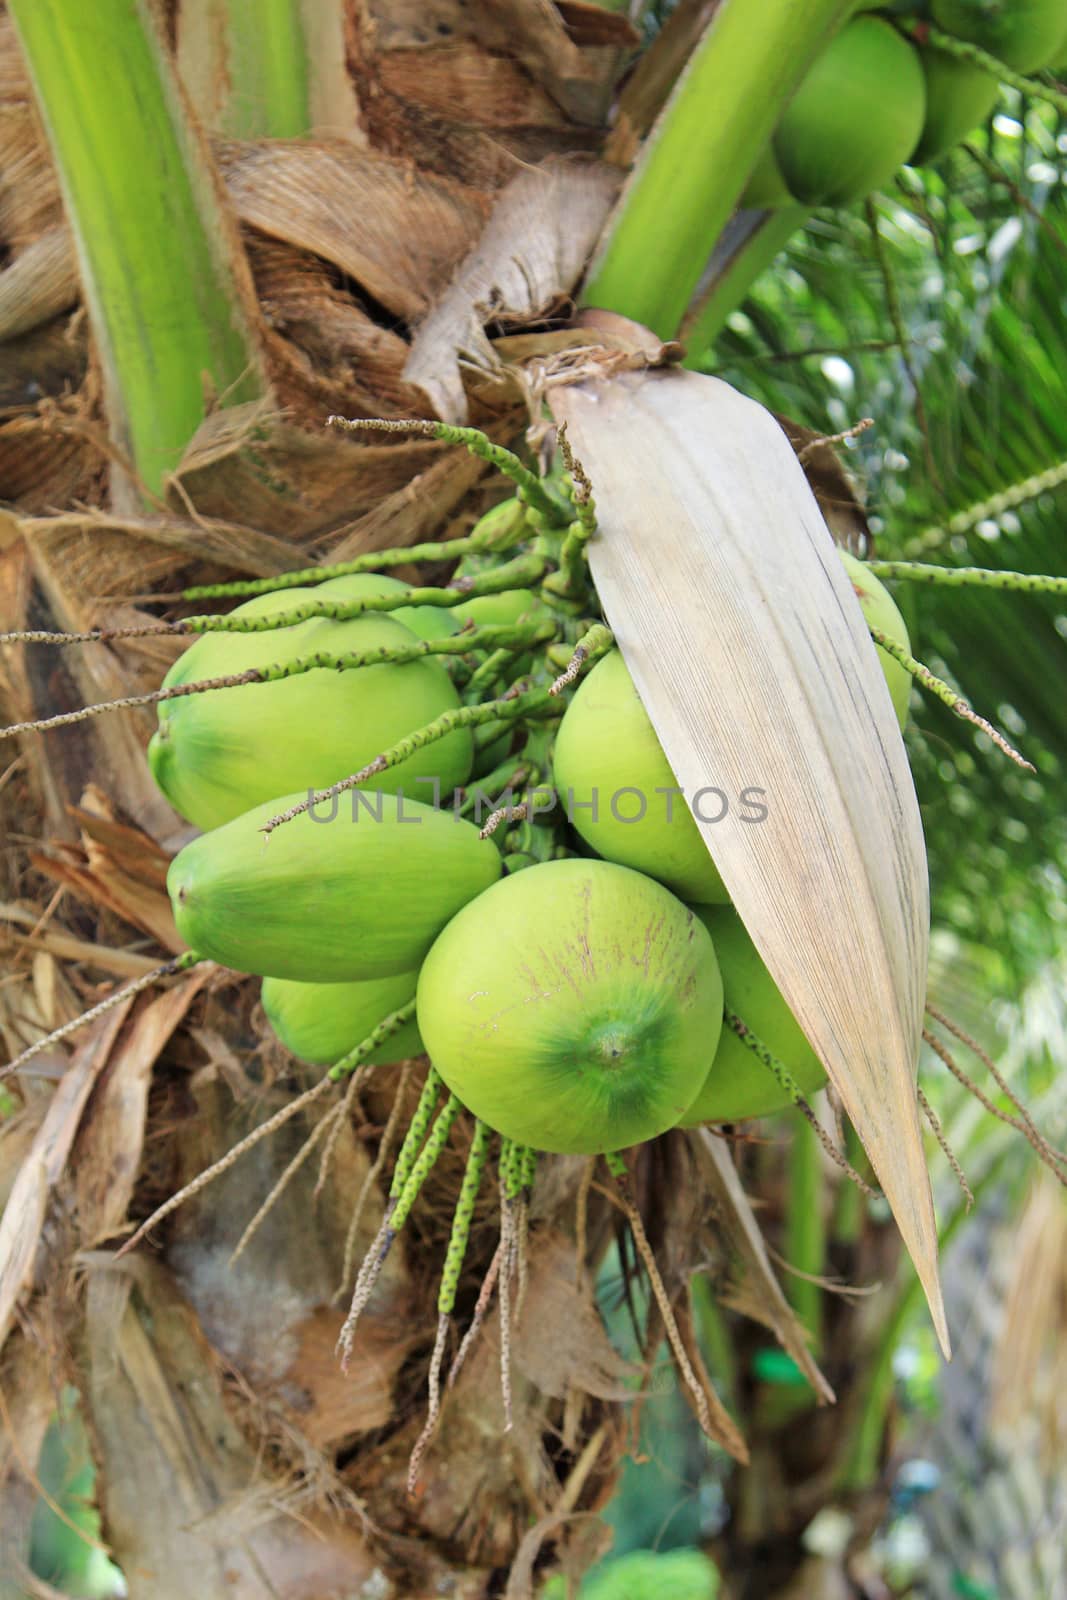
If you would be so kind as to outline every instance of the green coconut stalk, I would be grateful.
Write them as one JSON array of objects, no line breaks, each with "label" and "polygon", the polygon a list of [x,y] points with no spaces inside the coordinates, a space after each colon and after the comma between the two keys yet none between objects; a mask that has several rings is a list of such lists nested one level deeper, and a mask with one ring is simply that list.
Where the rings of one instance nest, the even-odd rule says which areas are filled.
[{"label": "green coconut stalk", "polygon": [[257,349],[244,314],[243,297],[252,293],[236,235],[220,205],[208,163],[187,116],[147,0],[12,0],[11,11],[59,173],[67,214],[74,233],[83,287],[102,368],[112,439],[131,463],[145,491],[155,495],[205,415],[208,394],[227,405],[255,398],[266,391]]},{"label": "green coconut stalk", "polygon": [[790,1265],[797,1271],[787,1276],[786,1287],[788,1296],[798,1316],[811,1336],[813,1353],[817,1355],[821,1344],[822,1291],[815,1279],[824,1272],[826,1231],[822,1204],[822,1171],[821,1146],[814,1130],[802,1116],[794,1115],[788,1172],[789,1186],[785,1235],[785,1253]]},{"label": "green coconut stalk", "polygon": [[699,287],[682,322],[679,333],[689,352],[689,364],[697,364],[718,335],[731,312],[741,305],[758,277],[769,267],[794,234],[802,228],[809,214],[809,209],[796,204],[770,210],[740,212],[729,224],[718,241]]},{"label": "green coconut stalk", "polygon": [[310,131],[309,68],[299,0],[263,0],[259,8],[250,7],[242,0],[228,0],[226,9],[231,41],[231,73],[239,66],[238,76],[232,78],[229,130],[238,136],[300,137]]},{"label": "green coconut stalk", "polygon": [[706,263],[782,111],[820,49],[851,10],[851,0],[810,0],[804,7],[787,0],[725,0],[718,8],[639,158],[594,261],[581,299],[587,305],[613,310],[640,321],[665,339],[676,335]]}]

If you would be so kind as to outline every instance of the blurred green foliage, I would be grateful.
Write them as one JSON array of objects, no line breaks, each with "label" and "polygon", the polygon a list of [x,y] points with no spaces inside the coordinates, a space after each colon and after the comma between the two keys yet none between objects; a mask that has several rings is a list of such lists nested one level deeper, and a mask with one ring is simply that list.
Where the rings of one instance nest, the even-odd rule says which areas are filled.
[{"label": "blurred green foliage", "polygon": [[100,1544],[101,1524],[94,1497],[94,1468],[75,1390],[66,1390],[58,1412],[46,1434],[36,1470],[45,1496],[35,1506],[31,1528],[30,1565],[35,1575],[74,1600],[106,1600],[126,1593],[123,1577]]},{"label": "blurred green foliage", "polygon": [[[773,409],[826,434],[871,415],[876,424],[846,454],[865,484],[879,556],[1065,574],[1067,483],[976,518],[968,510],[1067,460],[1067,127],[1047,105],[1026,105],[1006,90],[1001,112],[976,142],[977,156],[959,148],[938,171],[908,169],[875,207],[886,261],[896,292],[908,357],[897,345],[882,268],[863,210],[819,213],[762,278],[721,336],[709,367]],[[1061,599],[893,584],[920,658],[952,683],[1035,762],[1037,775],[1021,772],[938,702],[916,693],[907,743],[927,833],[935,919],[967,942],[997,952],[1004,987],[1016,988],[1063,945],[1067,915],[1067,828],[1061,796],[1067,763],[1067,607]]]},{"label": "blurred green foliage", "polygon": [[[637,1551],[602,1565],[582,1583],[579,1592],[580,1600],[715,1600],[719,1592],[719,1575],[711,1560],[696,1549],[677,1549],[666,1554],[647,1550]],[[566,1581],[557,1575],[543,1588],[541,1600],[566,1600]]]}]

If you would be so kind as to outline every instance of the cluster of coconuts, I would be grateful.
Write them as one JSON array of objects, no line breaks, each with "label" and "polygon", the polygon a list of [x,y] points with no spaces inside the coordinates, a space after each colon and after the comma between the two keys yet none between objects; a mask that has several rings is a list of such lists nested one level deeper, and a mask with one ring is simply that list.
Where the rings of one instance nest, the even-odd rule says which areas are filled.
[{"label": "cluster of coconuts", "polygon": [[1062,0],[931,0],[929,5],[860,0],[852,15],[816,59],[787,108],[748,185],[742,204],[755,208],[795,204],[847,206],[886,184],[901,165],[929,163],[940,158],[990,114],[998,96],[998,79],[983,68],[926,42],[914,42],[894,25],[894,14],[925,20],[965,44],[977,45],[1005,66],[1023,74],[1067,62],[1067,9]]},{"label": "cluster of coconuts", "polygon": [[[592,586],[561,604],[548,579],[443,605],[405,604],[410,588],[387,574],[360,572],[258,595],[230,612],[230,624],[250,631],[205,632],[171,667],[167,689],[270,669],[271,676],[163,701],[149,754],[156,781],[177,810],[203,832],[177,854],[167,878],[178,928],[192,951],[261,979],[264,1016],[286,1048],[303,1061],[332,1066],[414,1000],[414,1013],[367,1058],[380,1064],[426,1053],[450,1092],[501,1136],[537,1150],[594,1154],[629,1147],[677,1125],[741,1120],[783,1108],[790,1096],[723,1020],[725,1007],[739,1014],[806,1093],[825,1082],[824,1071],[749,939],[680,791],[619,650],[611,648],[535,722],[472,727],[453,715],[470,702],[469,669],[480,660],[489,698],[496,694],[483,650],[467,656],[420,651],[472,628],[525,629],[500,680],[550,683],[597,611]],[[535,772],[568,801],[546,822],[533,818],[487,836],[457,802],[488,768],[522,764],[525,749]],[[464,558],[467,586],[523,552],[559,548],[518,500],[490,512],[474,532],[509,529],[505,547]],[[906,627],[889,594],[859,561],[840,553],[869,623],[908,648]],[[401,744],[406,754],[361,784],[270,829],[271,821]],[[264,625],[310,601],[369,607],[340,619],[316,616],[278,628]],[[910,679],[895,658],[877,651],[901,727],[906,719]],[[621,822],[609,799],[625,787],[646,799],[641,819]],[[338,659],[355,654],[365,663],[337,670]],[[528,647],[531,620],[540,624],[541,640]],[[331,663],[285,674],[310,658]]]}]

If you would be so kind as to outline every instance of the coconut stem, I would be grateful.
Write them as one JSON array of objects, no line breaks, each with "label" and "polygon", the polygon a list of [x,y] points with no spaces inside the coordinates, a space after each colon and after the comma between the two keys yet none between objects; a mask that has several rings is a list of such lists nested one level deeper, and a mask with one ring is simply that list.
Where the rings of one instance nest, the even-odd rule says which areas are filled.
[{"label": "coconut stem", "polygon": [[492,1130],[480,1119],[476,1119],[470,1151],[455,1211],[443,1269],[438,1299],[438,1312],[448,1318],[453,1311],[462,1267],[467,1248],[470,1228],[489,1153]]},{"label": "coconut stem", "polygon": [[909,653],[906,649],[880,629],[872,627],[868,630],[876,643],[896,660],[917,682],[945,704],[960,718],[969,722],[987,735],[996,746],[1016,764],[1025,770],[1035,772],[1035,767],[1019,753],[993,725],[974,711],[966,700]]},{"label": "coconut stem", "polygon": [[[225,1155],[155,1210],[118,1252],[121,1256],[131,1249],[159,1222],[209,1184],[256,1144],[296,1115],[301,1107],[309,1106],[343,1077],[361,1066],[380,1044],[414,1017],[414,999],[388,1016],[369,1034],[310,1088],[262,1123]],[[289,1173],[283,1175],[283,1182],[288,1182]]]},{"label": "coconut stem", "polygon": [[639,1211],[630,1192],[629,1177],[621,1157],[616,1154],[606,1156],[609,1169],[615,1179],[618,1195],[629,1224],[634,1243],[645,1269],[679,1373],[691,1395],[700,1427],[707,1437],[720,1443],[720,1435],[713,1426],[707,1396],[697,1377],[684,1345],[674,1312]]},{"label": "coconut stem", "polygon": [[983,501],[973,503],[947,520],[943,527],[933,526],[924,529],[906,547],[911,550],[925,550],[939,548],[949,539],[969,532],[985,520],[993,520],[1058,488],[1067,482],[1067,461],[1061,461],[1052,467],[1025,478]]},{"label": "coconut stem", "polygon": [[500,1326],[500,1369],[501,1395],[504,1414],[504,1432],[510,1432],[513,1420],[511,1368],[511,1281],[515,1266],[516,1246],[514,1203],[507,1191],[502,1172],[500,1200],[500,1235],[501,1265],[499,1277]]},{"label": "coconut stem", "polygon": [[865,568],[880,579],[899,580],[950,587],[984,587],[988,589],[1067,595],[1067,577],[970,567],[955,568],[916,562],[871,560],[865,563]]},{"label": "coconut stem", "polygon": [[596,623],[577,642],[567,667],[553,683],[548,691],[550,695],[557,696],[567,687],[586,669],[614,648],[615,640],[611,630],[601,623]]},{"label": "coconut stem", "polygon": [[426,1142],[415,1162],[390,1217],[390,1231],[394,1236],[404,1225],[428,1175],[444,1148],[458,1115],[463,1108],[456,1096],[450,1093],[427,1137]]},{"label": "coconut stem", "polygon": [[195,952],[189,951],[153,969],[118,989],[92,1007],[33,1043],[0,1070],[0,1080],[19,1072],[32,1059],[127,1000],[131,999],[160,980],[186,971],[207,959]]},{"label": "coconut stem", "polygon": [[532,472],[513,452],[495,443],[478,429],[425,420],[347,419],[337,415],[327,417],[327,425],[349,431],[373,431],[387,433],[421,434],[451,445],[458,445],[504,474],[516,484],[520,499],[554,523],[560,521],[560,509],[536,473]]},{"label": "coconut stem", "polygon": [[523,715],[536,714],[552,704],[547,690],[538,688],[519,693],[510,690],[503,696],[478,706],[464,706],[449,711],[396,744],[357,772],[322,790],[316,792],[303,801],[269,819],[260,830],[268,836],[279,826],[361,784],[408,759],[416,751],[446,736],[457,729],[497,720],[514,720]]},{"label": "coconut stem", "polygon": [[799,1087],[787,1068],[752,1031],[740,1016],[727,1008],[724,1013],[724,1020],[741,1041],[773,1074],[779,1084],[808,1121],[828,1156],[865,1195],[874,1198],[875,1192],[836,1147],[801,1093]]},{"label": "coconut stem", "polygon": [[256,684],[274,683],[319,670],[349,671],[383,664],[401,665],[436,656],[460,657],[477,648],[491,648],[506,640],[509,647],[495,651],[495,656],[505,661],[521,650],[556,637],[556,628],[547,618],[532,623],[492,624],[440,638],[414,641],[411,645],[381,646],[362,651],[336,653],[323,652],[215,678],[197,680],[107,702],[97,703],[69,712],[0,729],[0,740],[32,732],[43,732],[80,723],[107,712],[163,703],[200,694]]},{"label": "coconut stem", "polygon": [[[515,656],[529,643],[537,644],[549,642],[559,637],[558,625],[544,618],[539,625],[539,631],[527,639],[506,639],[502,633],[502,642],[472,674],[465,687],[466,699],[473,701],[488,688],[494,686],[502,678],[508,681],[507,674],[515,672],[511,665]],[[525,632],[532,624],[514,624],[507,627],[522,626]]]},{"label": "coconut stem", "polygon": [[330,1068],[327,1077],[336,1083],[363,1064],[375,1051],[415,1016],[415,1001],[413,999],[385,1018],[351,1051]]},{"label": "coconut stem", "polygon": [[577,516],[567,527],[560,553],[558,572],[549,576],[544,582],[544,589],[564,599],[577,599],[587,590],[589,579],[586,552],[586,546],[597,530],[597,526],[592,486],[583,466],[572,453],[564,422],[558,430],[558,443],[567,473],[567,490]]},{"label": "coconut stem", "polygon": [[343,1098],[337,1107],[329,1135],[321,1156],[318,1173],[312,1194],[312,1204],[316,1202],[325,1187],[337,1145],[344,1129],[349,1124],[352,1108],[363,1082],[373,1069],[369,1064],[364,1064],[351,1073]]},{"label": "coconut stem", "polygon": [[449,1388],[454,1384],[482,1326],[500,1273],[504,1253],[502,1240],[498,1245],[480,1289],[470,1325],[461,1342],[447,1379]]},{"label": "coconut stem", "polygon": [[229,598],[246,598],[296,587],[313,586],[334,578],[376,571],[393,566],[453,560],[478,551],[481,547],[472,535],[452,540],[367,552],[346,562],[295,570],[269,577],[211,585],[194,586],[181,591],[179,598],[184,601]]},{"label": "coconut stem", "polygon": [[377,1156],[365,1175],[351,1215],[345,1241],[341,1281],[333,1297],[334,1303],[344,1295],[351,1277],[359,1228],[368,1196],[388,1157],[400,1118],[407,1085],[411,1072],[411,1066],[409,1062],[402,1068],[390,1112],[381,1136]]},{"label": "coconut stem", "polygon": [[[1047,1144],[1022,1101],[1016,1095],[1002,1072],[989,1054],[975,1038],[949,1016],[928,1002],[925,1009],[928,1016],[945,1028],[956,1039],[976,1055],[992,1076],[997,1085],[1030,1130],[1041,1142]],[[1048,1146],[1052,1154],[1061,1160],[1067,1160],[1067,1155]]]},{"label": "coconut stem", "polygon": [[469,1155],[452,1223],[438,1296],[438,1324],[428,1381],[429,1395],[427,1420],[410,1456],[407,1485],[408,1494],[414,1493],[419,1468],[436,1426],[440,1411],[440,1380],[447,1338],[476,1202],[488,1157],[492,1130],[481,1119],[476,1119]]},{"label": "coconut stem", "polygon": [[525,760],[521,754],[510,757],[493,771],[464,789],[462,802],[459,807],[459,815],[465,818],[473,817],[480,825],[483,804],[496,809],[496,803],[502,799],[508,804],[518,804],[515,798],[516,792],[537,784],[540,776],[540,769]]},{"label": "coconut stem", "polygon": [[897,17],[894,22],[908,37],[982,69],[999,82],[1015,89],[1025,97],[1042,100],[1053,106],[1062,114],[1067,114],[1067,95],[1038,79],[1026,76],[1016,71],[976,44],[962,40],[927,22]]},{"label": "coconut stem", "polygon": [[397,1157],[389,1192],[389,1199],[391,1206],[398,1200],[411,1173],[418,1152],[422,1145],[431,1124],[443,1084],[435,1068],[431,1066]]},{"label": "coconut stem", "polygon": [[282,612],[253,616],[237,611],[226,614],[204,613],[181,619],[120,628],[101,628],[69,633],[34,630],[0,634],[0,643],[78,644],[101,643],[160,636],[177,637],[215,633],[269,633],[314,620],[348,621],[367,614],[389,613],[412,605],[451,609],[472,598],[496,594],[509,589],[528,589],[540,582],[546,570],[546,561],[540,556],[526,554],[447,587],[411,585],[382,595],[369,595],[353,600],[311,600]]},{"label": "coconut stem", "polygon": [[930,1103],[921,1086],[917,1085],[916,1090],[918,1102],[935,1137],[962,1191],[967,1211],[971,1210],[975,1202],[975,1198],[960,1164],[949,1144],[940,1120]]},{"label": "coconut stem", "polygon": [[131,1251],[145,1236],[155,1226],[235,1164],[238,1159],[333,1087],[331,1080],[328,1075],[286,1105],[236,1144],[221,1158],[155,1210],[135,1231],[116,1253],[116,1260]]},{"label": "coconut stem", "polygon": [[462,1106],[454,1095],[450,1094],[439,1114],[398,1196],[394,1197],[392,1190],[379,1231],[360,1268],[348,1313],[337,1341],[343,1371],[347,1371],[358,1322],[372,1294],[394,1241],[406,1222],[426,1178],[442,1151]]},{"label": "coconut stem", "polygon": [[332,1128],[340,1126],[344,1108],[344,1104],[337,1104],[324,1114],[287,1165],[245,1228],[229,1259],[228,1265],[232,1268],[243,1254],[285,1189],[311,1155],[324,1135]]},{"label": "coconut stem", "polygon": [[1019,1132],[1033,1148],[1036,1155],[1063,1186],[1067,1187],[1067,1158],[1048,1143],[1028,1118],[1017,1117],[1003,1111],[991,1100],[958,1064],[949,1048],[928,1029],[924,1029],[922,1036],[924,1040],[954,1076],[992,1116]]},{"label": "coconut stem", "polygon": [[538,1162],[538,1152],[530,1147],[525,1147],[522,1153],[520,1168],[521,1189],[528,1196],[532,1193]]},{"label": "coconut stem", "polygon": [[406,1487],[409,1495],[415,1495],[420,1465],[434,1433],[440,1415],[441,1383],[441,1374],[446,1345],[451,1322],[448,1314],[443,1313],[439,1315],[435,1340],[428,1376],[428,1406],[426,1422],[413,1448],[409,1461]]}]

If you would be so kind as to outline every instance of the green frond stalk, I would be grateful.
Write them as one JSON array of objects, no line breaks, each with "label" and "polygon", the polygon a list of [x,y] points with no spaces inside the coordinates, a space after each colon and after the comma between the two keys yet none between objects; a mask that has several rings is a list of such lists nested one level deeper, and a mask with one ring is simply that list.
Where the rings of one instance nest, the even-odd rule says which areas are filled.
[{"label": "green frond stalk", "polygon": [[853,8],[851,0],[722,0],[645,145],[605,235],[582,294],[582,304],[617,311],[648,326],[663,339],[676,336],[708,260],[779,117],[821,47]]},{"label": "green frond stalk", "polygon": [[220,0],[226,40],[227,102],[222,119],[222,131],[237,139],[298,139],[310,132],[309,71],[300,0],[259,0],[258,5],[248,5],[248,0]]},{"label": "green frond stalk", "polygon": [[251,284],[236,233],[218,197],[210,165],[189,121],[148,0],[13,0],[10,8],[58,169],[68,218],[73,230],[90,322],[101,358],[112,439],[149,496],[156,496],[202,419],[211,393],[225,405],[253,399],[266,392],[259,353],[243,309],[251,300]]},{"label": "green frond stalk", "polygon": [[740,213],[728,224],[714,252],[679,330],[679,336],[688,349],[687,366],[700,365],[731,313],[741,305],[758,277],[771,265],[792,236],[802,228],[809,214],[808,209],[799,205],[772,210]]},{"label": "green frond stalk", "polygon": [[[785,1233],[785,1256],[795,1272],[787,1275],[786,1288],[791,1304],[811,1337],[813,1353],[818,1354],[822,1330],[822,1289],[813,1279],[823,1274],[825,1266],[826,1227],[821,1203],[823,1186],[822,1177],[821,1146],[813,1128],[802,1116],[794,1116],[788,1166],[788,1196]],[[845,1186],[857,1193],[851,1184]]]}]

